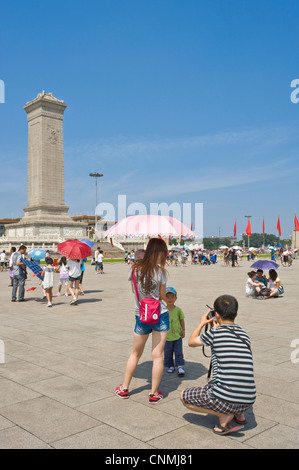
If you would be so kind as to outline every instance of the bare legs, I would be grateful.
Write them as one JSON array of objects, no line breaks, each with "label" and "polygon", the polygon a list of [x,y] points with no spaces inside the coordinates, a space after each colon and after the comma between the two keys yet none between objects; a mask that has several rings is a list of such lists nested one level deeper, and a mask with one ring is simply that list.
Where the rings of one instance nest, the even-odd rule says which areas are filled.
[{"label": "bare legs", "polygon": [[127,362],[124,379],[122,386],[123,389],[128,389],[133,375],[136,369],[139,360],[142,354],[147,340],[149,335],[139,335],[134,332],[133,348],[131,353]]},{"label": "bare legs", "polygon": [[[194,412],[206,414],[210,414],[218,417],[219,419],[219,425],[223,427],[225,427],[232,421],[234,417],[241,421],[245,421],[245,417],[244,414],[237,415],[231,414],[226,414],[217,412],[210,409],[204,408],[194,405],[185,403],[183,396],[184,391],[182,391],[180,395],[181,403],[182,401],[183,405],[191,411]],[[216,427],[214,428],[217,432],[221,432],[221,428],[220,430],[218,426],[214,426]]]},{"label": "bare legs", "polygon": [[164,367],[163,360],[163,356],[166,339],[168,332],[160,332],[152,331],[152,357],[153,361],[152,374],[152,386],[151,393],[155,394],[158,392],[158,388],[162,377]]},{"label": "bare legs", "polygon": [[[163,353],[167,335],[167,332],[160,332],[152,331],[152,357],[153,361],[152,374],[152,384],[151,393],[155,394],[158,392],[158,388],[162,377],[164,365],[163,364]],[[128,389],[132,378],[135,371],[140,358],[143,352],[145,345],[149,335],[139,335],[135,333],[134,334],[133,348],[131,353],[127,362],[124,379],[122,387],[124,389]]]},{"label": "bare legs", "polygon": [[48,304],[51,303],[52,303],[52,288],[47,289],[45,290],[46,294],[46,299],[47,297]]},{"label": "bare legs", "polygon": [[79,280],[75,280],[75,293],[73,290],[73,281],[69,281],[68,286],[68,291],[71,293],[72,297],[78,299],[79,289]]}]

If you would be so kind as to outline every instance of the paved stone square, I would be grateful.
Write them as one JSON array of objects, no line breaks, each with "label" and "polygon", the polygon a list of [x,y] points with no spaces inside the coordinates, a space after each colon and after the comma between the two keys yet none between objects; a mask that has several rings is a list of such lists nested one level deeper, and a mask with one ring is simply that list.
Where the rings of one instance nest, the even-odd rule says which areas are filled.
[{"label": "paved stone square", "polygon": [[[131,384],[130,400],[122,400],[114,395],[114,390],[122,381],[125,365],[131,349],[134,320],[132,291],[127,280],[129,267],[123,263],[105,264],[105,275],[96,275],[93,266],[87,265],[84,280],[85,295],[80,297],[78,306],[70,306],[70,297],[53,297],[53,308],[47,308],[47,303],[43,301],[41,288],[26,293],[27,303],[12,303],[8,272],[0,272],[0,337],[5,347],[5,362],[0,365],[0,448],[78,448],[119,449],[208,449],[215,448],[230,449],[299,448],[299,363],[291,362],[291,355],[295,350],[290,343],[299,337],[298,318],[298,295],[299,261],[295,261],[292,267],[279,267],[279,275],[286,290],[283,298],[267,300],[254,300],[245,298],[245,284],[251,263],[244,259],[238,268],[224,267],[221,261],[213,266],[168,267],[169,283],[178,290],[178,304],[186,315],[186,335],[184,346],[186,376],[182,378],[164,373],[160,388],[164,394],[164,400],[156,406],[148,405],[151,371],[151,348],[149,340]],[[212,429],[217,420],[212,416],[191,413],[180,403],[179,394],[186,386],[202,385],[206,384],[209,359],[204,357],[200,348],[189,348],[186,343],[201,315],[206,312],[206,304],[211,305],[216,297],[225,293],[235,295],[240,303],[237,322],[251,335],[257,390],[257,400],[252,410],[247,413],[248,424],[241,432],[224,437],[213,434]],[[26,288],[38,286],[38,280],[29,273]]]}]

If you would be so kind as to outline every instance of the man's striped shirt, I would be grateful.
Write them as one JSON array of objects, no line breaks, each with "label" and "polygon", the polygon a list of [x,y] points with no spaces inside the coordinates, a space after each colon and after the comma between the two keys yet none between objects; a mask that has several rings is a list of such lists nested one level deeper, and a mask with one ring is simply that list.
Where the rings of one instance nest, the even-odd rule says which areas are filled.
[{"label": "man's striped shirt", "polygon": [[215,397],[225,402],[239,404],[253,404],[256,398],[256,390],[253,369],[253,361],[250,346],[250,337],[237,324],[230,325],[226,324],[216,328],[212,328],[200,336],[203,345],[211,347],[213,375],[210,384],[212,388],[212,392]]}]

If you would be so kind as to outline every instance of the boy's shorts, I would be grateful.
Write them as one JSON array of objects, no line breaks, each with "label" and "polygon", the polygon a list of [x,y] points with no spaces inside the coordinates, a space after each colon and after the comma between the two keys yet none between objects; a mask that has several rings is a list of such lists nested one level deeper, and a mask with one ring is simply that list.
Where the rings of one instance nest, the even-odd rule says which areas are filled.
[{"label": "boy's shorts", "polygon": [[244,412],[253,405],[243,404],[238,404],[230,403],[222,401],[215,397],[213,395],[211,388],[212,387],[208,384],[202,387],[194,387],[186,388],[183,393],[183,399],[185,403],[197,406],[206,409],[210,409],[216,412],[226,414],[240,414],[244,413]]},{"label": "boy's shorts", "polygon": [[162,332],[168,332],[169,330],[169,314],[170,313],[166,312],[162,314],[161,313],[159,321],[155,324],[147,324],[143,323],[140,321],[140,317],[137,315],[135,316],[136,320],[134,332],[137,334],[141,335],[145,335],[149,334],[153,331]]}]

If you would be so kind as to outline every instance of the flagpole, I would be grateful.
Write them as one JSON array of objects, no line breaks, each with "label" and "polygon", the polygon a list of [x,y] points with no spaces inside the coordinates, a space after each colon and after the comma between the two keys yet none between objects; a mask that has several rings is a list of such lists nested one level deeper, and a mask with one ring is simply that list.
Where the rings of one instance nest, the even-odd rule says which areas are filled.
[{"label": "flagpole", "polygon": [[265,238],[264,235],[265,235],[264,232],[264,214],[263,217],[263,251],[265,249],[264,238]]},{"label": "flagpole", "polygon": [[[295,226],[295,245],[294,249],[296,249],[296,233],[297,229],[296,228],[296,224]],[[295,221],[296,219],[296,211],[295,213]]]}]

